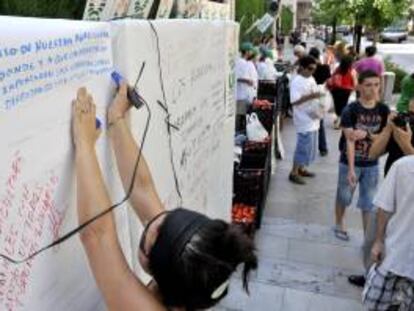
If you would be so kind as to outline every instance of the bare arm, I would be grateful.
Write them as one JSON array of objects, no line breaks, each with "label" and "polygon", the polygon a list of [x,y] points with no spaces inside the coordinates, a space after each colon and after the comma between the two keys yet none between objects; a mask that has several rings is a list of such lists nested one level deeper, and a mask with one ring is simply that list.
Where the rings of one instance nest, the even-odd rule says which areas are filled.
[{"label": "bare arm", "polygon": [[377,223],[376,238],[371,251],[371,257],[372,261],[376,263],[380,263],[384,258],[384,245],[386,228],[390,218],[391,218],[392,214],[387,212],[380,208],[379,208],[377,212]]},{"label": "bare arm", "polygon": [[354,69],[352,69],[352,75],[354,87],[354,90],[358,84],[358,74],[356,70]]},{"label": "bare arm", "polygon": [[356,187],[357,181],[357,179],[355,171],[355,145],[356,137],[355,132],[356,131],[351,128],[344,128],[343,130],[346,140],[346,150],[348,165],[348,174],[347,178],[349,183],[351,187]]},{"label": "bare arm", "polygon": [[369,158],[372,159],[377,159],[381,156],[386,152],[386,149],[392,134],[392,128],[388,123],[387,125],[380,134],[376,135],[372,142],[372,144],[369,151]]},{"label": "bare arm", "polygon": [[414,155],[414,147],[410,144],[405,144],[401,146],[400,146],[402,150],[404,153],[404,155]]},{"label": "bare arm", "polygon": [[317,99],[321,97],[321,94],[318,92],[314,93],[313,93],[306,95],[303,96],[296,101],[291,103],[293,104],[291,105],[300,105],[310,100]]},{"label": "bare arm", "polygon": [[240,78],[236,80],[239,81],[237,82],[248,84],[246,85],[253,86],[253,84],[254,84],[252,80],[243,78]]},{"label": "bare arm", "polygon": [[401,149],[403,151],[404,155],[414,155],[414,147],[412,144],[412,131],[410,125],[407,124],[406,128],[402,129],[394,125],[392,125],[393,132],[393,136],[398,145]]},{"label": "bare arm", "polygon": [[380,208],[379,208],[377,212],[377,224],[376,237],[376,241],[380,242],[384,242],[385,238],[385,234],[387,225],[390,218],[391,218],[392,214],[387,212]]},{"label": "bare arm", "polygon": [[[129,189],[139,150],[139,147],[134,139],[125,119],[125,115],[130,107],[126,94],[126,85],[123,85],[116,97],[108,112],[108,122],[111,123],[109,133],[116,158],[118,170],[124,187],[125,191]],[[147,222],[164,210],[164,208],[160,200],[157,192],[148,166],[143,155],[141,156],[133,188],[130,198],[131,204],[143,224]]]},{"label": "bare arm", "polygon": [[[88,258],[90,266],[98,286],[102,293],[109,310],[164,310],[163,306],[156,300],[145,286],[138,280],[130,269],[123,254],[118,240],[114,218],[112,212],[100,218],[83,229],[80,236]],[[107,209],[111,203],[98,162],[94,146],[99,133],[95,127],[95,107],[90,96],[88,96],[85,89],[79,89],[78,97],[73,106],[73,133],[76,151],[75,160],[76,170],[78,216],[79,222],[83,223]]]}]

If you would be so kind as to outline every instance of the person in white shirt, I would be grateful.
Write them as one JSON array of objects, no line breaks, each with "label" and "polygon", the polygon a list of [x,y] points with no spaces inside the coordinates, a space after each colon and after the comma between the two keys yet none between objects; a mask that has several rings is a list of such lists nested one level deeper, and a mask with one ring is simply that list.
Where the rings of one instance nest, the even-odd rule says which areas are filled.
[{"label": "person in white shirt", "polygon": [[277,72],[274,66],[273,61],[273,55],[271,51],[269,50],[264,50],[257,65],[257,71],[259,80],[270,80],[275,81],[277,77]]},{"label": "person in white shirt", "polygon": [[407,156],[394,163],[378,192],[373,204],[378,207],[377,216],[377,230],[376,239],[371,251],[371,256],[374,263],[368,275],[363,294],[363,302],[367,309],[371,311],[394,310],[411,311],[414,307],[414,189],[412,185],[414,178],[414,156]]},{"label": "person in white shirt", "polygon": [[249,88],[249,100],[251,103],[257,98],[258,92],[258,85],[259,79],[257,69],[257,64],[259,60],[260,53],[258,48],[254,47],[252,50],[252,52],[251,56],[248,60],[248,74],[249,78],[253,81],[253,85]]},{"label": "person in white shirt", "polygon": [[294,77],[291,83],[290,90],[290,95],[293,108],[293,119],[297,135],[297,142],[293,162],[293,166],[289,176],[289,180],[294,183],[302,185],[306,184],[304,177],[315,177],[314,173],[310,172],[306,169],[315,159],[317,144],[317,136],[320,120],[313,114],[313,108],[322,95],[318,88],[315,80],[312,75],[316,69],[317,64],[314,58],[309,56],[304,56],[299,61],[299,74]]},{"label": "person in white shirt", "polygon": [[[254,88],[255,86],[255,78],[253,70],[256,70],[253,65],[250,61],[253,55],[253,51],[254,47],[250,42],[245,42],[241,44],[240,51],[240,56],[236,59],[235,68],[235,73],[237,81],[236,94],[236,130],[243,129],[245,126],[245,116],[249,106],[251,105],[254,99],[256,93]],[[253,69],[251,68],[252,65]]]},{"label": "person in white shirt", "polygon": [[250,42],[246,42],[241,45],[240,50],[241,55],[237,59],[235,65],[235,70],[237,82],[236,98],[238,102],[239,101],[251,102],[251,89],[254,85],[253,77],[250,73],[249,59],[251,59],[253,50],[253,46]]}]

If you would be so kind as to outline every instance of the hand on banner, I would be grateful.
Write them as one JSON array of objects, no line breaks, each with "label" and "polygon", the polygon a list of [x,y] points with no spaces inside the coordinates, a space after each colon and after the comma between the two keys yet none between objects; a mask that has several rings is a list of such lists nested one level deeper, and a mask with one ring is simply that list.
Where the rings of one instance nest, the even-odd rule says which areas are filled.
[{"label": "hand on banner", "polygon": [[108,110],[107,118],[108,123],[108,127],[109,127],[113,124],[119,119],[124,118],[127,111],[130,109],[131,105],[130,101],[128,100],[127,91],[127,84],[124,82],[122,82],[117,93]]},{"label": "hand on banner", "polygon": [[93,147],[100,134],[100,122],[96,118],[96,107],[94,103],[91,95],[87,92],[86,88],[83,87],[78,90],[76,99],[72,101],[72,112],[73,122],[72,126],[73,136],[73,140],[76,148],[87,147]]}]

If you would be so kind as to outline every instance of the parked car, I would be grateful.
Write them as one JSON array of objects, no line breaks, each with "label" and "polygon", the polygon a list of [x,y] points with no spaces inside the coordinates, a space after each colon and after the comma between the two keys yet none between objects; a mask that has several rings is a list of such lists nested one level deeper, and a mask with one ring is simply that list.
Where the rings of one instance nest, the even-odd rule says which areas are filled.
[{"label": "parked car", "polygon": [[351,30],[349,26],[345,25],[339,25],[341,26],[337,26],[336,29],[337,33],[344,35],[342,36],[347,36],[349,35],[351,31],[349,30]]},{"label": "parked car", "polygon": [[406,29],[399,27],[386,27],[380,34],[379,38],[381,42],[393,42],[400,43],[408,39],[408,32]]},{"label": "parked car", "polygon": [[369,41],[373,41],[374,39],[374,32],[370,30],[366,30],[364,33],[365,35],[367,40]]}]

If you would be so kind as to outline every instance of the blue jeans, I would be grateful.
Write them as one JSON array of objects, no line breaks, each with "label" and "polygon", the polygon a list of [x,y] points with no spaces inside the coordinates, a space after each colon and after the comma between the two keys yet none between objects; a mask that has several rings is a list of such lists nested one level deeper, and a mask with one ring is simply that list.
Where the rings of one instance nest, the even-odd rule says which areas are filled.
[{"label": "blue jeans", "polygon": [[[355,172],[359,186],[359,198],[357,203],[357,207],[363,211],[368,212],[373,209],[373,199],[376,194],[379,176],[379,168],[378,164],[373,166],[365,167],[355,167]],[[350,186],[347,179],[348,171],[348,165],[339,162],[339,168],[337,192],[336,201],[343,207],[347,207],[351,204],[355,189]]]},{"label": "blue jeans", "polygon": [[320,121],[320,125],[318,135],[318,143],[319,151],[322,152],[328,152],[328,149],[326,135],[324,123],[324,119],[321,119]]},{"label": "blue jeans", "polygon": [[311,131],[313,132],[297,133],[297,142],[295,151],[294,156],[294,164],[300,166],[307,166],[315,160],[316,154],[317,135],[317,131]]}]

